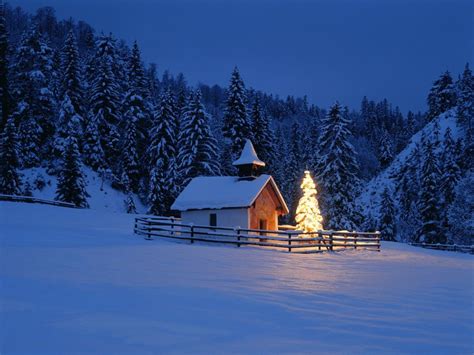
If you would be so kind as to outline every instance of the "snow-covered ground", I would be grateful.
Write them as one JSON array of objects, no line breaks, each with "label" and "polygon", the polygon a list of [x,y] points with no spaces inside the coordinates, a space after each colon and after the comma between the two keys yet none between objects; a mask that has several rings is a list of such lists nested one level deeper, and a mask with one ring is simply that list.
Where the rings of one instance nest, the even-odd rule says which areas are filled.
[{"label": "snow-covered ground", "polygon": [[0,208],[0,354],[41,353],[56,354],[93,352],[102,354],[179,353],[228,353],[232,352],[269,353],[293,352],[394,353],[470,353],[474,352],[473,259],[471,255],[426,250],[395,243],[384,243],[382,252],[352,251],[314,255],[298,255],[265,250],[195,244],[191,245],[159,240],[147,241],[132,234],[133,215],[6,202],[1,202]]},{"label": "snow-covered ground", "polygon": [[[90,196],[87,199],[91,209],[101,210],[105,210],[113,212],[126,212],[125,201],[126,195],[122,192],[112,188],[109,182],[102,179],[99,174],[84,165],[83,170],[85,175],[86,185],[86,190]],[[21,171],[22,177],[24,183],[29,183],[32,189],[32,193],[34,197],[45,199],[54,200],[56,195],[57,177],[47,173],[45,168],[29,168]],[[140,201],[138,197],[134,195],[134,199],[136,206],[138,212],[145,212],[146,208]],[[38,188],[38,181],[44,182],[44,187]]]}]

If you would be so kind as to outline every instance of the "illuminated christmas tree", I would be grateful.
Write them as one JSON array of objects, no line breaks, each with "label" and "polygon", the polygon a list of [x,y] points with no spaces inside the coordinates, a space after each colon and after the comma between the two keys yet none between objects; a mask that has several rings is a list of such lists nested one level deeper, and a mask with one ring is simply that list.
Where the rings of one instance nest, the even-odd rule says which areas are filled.
[{"label": "illuminated christmas tree", "polygon": [[316,196],[317,194],[316,186],[311,176],[309,171],[305,171],[305,175],[302,182],[301,187],[303,191],[303,196],[300,198],[296,213],[295,219],[297,224],[297,229],[307,232],[314,232],[323,229],[322,222],[322,217],[320,213],[319,206]]}]

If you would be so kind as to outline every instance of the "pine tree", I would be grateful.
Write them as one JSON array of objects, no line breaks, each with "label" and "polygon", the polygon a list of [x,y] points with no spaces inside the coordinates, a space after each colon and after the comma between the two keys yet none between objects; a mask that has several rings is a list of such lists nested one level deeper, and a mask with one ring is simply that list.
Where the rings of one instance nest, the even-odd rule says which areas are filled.
[{"label": "pine tree", "polygon": [[96,117],[90,117],[87,123],[84,134],[84,144],[83,148],[84,162],[95,171],[97,171],[105,166],[105,155],[100,142],[100,139]]},{"label": "pine tree", "polygon": [[169,207],[166,202],[168,192],[162,183],[166,178],[164,169],[162,165],[162,161],[158,161],[156,165],[152,169],[150,175],[150,182],[148,198],[149,207],[148,214],[153,214],[158,216],[163,215],[167,212]]},{"label": "pine tree", "polygon": [[72,128],[72,132],[76,138],[81,137],[83,120],[81,116],[78,115],[75,108],[70,100],[69,95],[65,94],[60,107],[56,130],[54,145],[54,153],[56,157],[62,157],[63,153],[65,149],[67,139],[71,133],[71,126]]},{"label": "pine tree", "polygon": [[10,96],[8,78],[8,66],[9,68],[8,55],[9,46],[8,37],[7,26],[5,16],[5,9],[3,4],[0,4],[0,116],[0,132],[2,132],[5,125],[9,117],[10,109]]},{"label": "pine tree", "polygon": [[379,142],[379,161],[382,168],[386,168],[389,165],[393,158],[393,144],[390,136],[386,130],[385,131],[384,129]]},{"label": "pine tree", "polygon": [[62,75],[61,90],[60,95],[63,99],[67,94],[78,116],[82,117],[84,113],[84,93],[83,91],[78,48],[76,39],[73,30],[70,30],[65,40],[61,55],[62,69]]},{"label": "pine tree", "polygon": [[186,185],[191,178],[198,176],[211,176],[220,174],[220,170],[216,145],[216,141],[212,135],[209,125],[207,115],[201,102],[201,94],[198,89],[190,98],[183,120],[179,138],[180,150],[178,156],[180,177],[182,182],[181,186]]},{"label": "pine tree", "polygon": [[[228,91],[228,94],[224,116],[223,134],[226,139],[228,160],[231,164],[238,157],[244,145],[246,139],[251,139],[251,125],[247,115],[246,104],[246,96],[244,84],[237,67],[233,71]],[[232,173],[235,169],[229,166],[227,166],[228,173]]]},{"label": "pine tree", "polygon": [[441,218],[439,210],[440,205],[439,180],[439,170],[436,157],[431,142],[424,142],[423,156],[424,158],[421,174],[421,185],[419,203],[419,207],[421,222],[418,232],[418,241],[429,243],[435,243],[444,242],[445,238],[441,233]]},{"label": "pine tree", "polygon": [[14,119],[10,116],[4,128],[3,134],[0,141],[0,193],[11,195],[21,195],[21,184],[20,177],[17,171],[19,167],[18,148],[16,128],[14,123]]},{"label": "pine tree", "polygon": [[[150,169],[150,197],[154,200],[149,200],[151,208],[155,214],[161,215],[167,213],[176,196],[178,180],[177,173],[177,139],[178,131],[174,100],[171,90],[167,89],[161,97],[159,105],[155,111],[151,132],[150,142],[147,153]],[[160,197],[160,201],[154,199]]]},{"label": "pine tree", "polygon": [[300,199],[296,211],[295,220],[297,224],[297,229],[307,232],[314,232],[323,229],[322,224],[322,217],[320,213],[318,201],[316,197],[317,193],[316,186],[311,176],[309,171],[305,171],[305,176],[301,184],[301,188],[303,191],[303,195]]},{"label": "pine tree", "polygon": [[151,116],[152,108],[149,101],[150,93],[147,81],[145,77],[144,69],[142,64],[140,52],[138,45],[135,40],[128,63],[128,82],[129,86],[124,99],[123,110],[125,113],[125,122],[134,118],[137,131],[137,155],[142,158],[146,150],[146,143],[149,139],[149,133],[151,126]]},{"label": "pine tree", "polygon": [[89,208],[87,201],[88,194],[86,188],[85,178],[82,171],[82,165],[80,159],[77,141],[72,133],[68,139],[66,148],[64,153],[62,166],[59,173],[56,194],[56,200],[72,203],[78,207]]},{"label": "pine tree", "polygon": [[443,196],[443,202],[445,206],[451,204],[454,198],[454,191],[455,187],[460,179],[461,175],[461,170],[457,163],[456,148],[456,144],[452,138],[451,129],[448,127],[446,130],[444,138],[444,147],[442,154],[442,171],[441,180],[440,184]]},{"label": "pine tree", "polygon": [[322,122],[322,129],[319,143],[320,147],[320,160],[318,164],[318,180],[322,186],[323,214],[326,228],[333,229],[344,229],[351,230],[355,228],[357,224],[357,215],[355,211],[353,199],[359,181],[357,177],[358,166],[356,160],[356,153],[353,147],[349,141],[351,134],[349,128],[350,122],[348,118],[342,114],[342,109],[339,103],[337,102],[330,108],[329,112]]},{"label": "pine tree", "polygon": [[132,194],[130,190],[130,182],[127,173],[124,172],[122,175],[121,180],[122,185],[125,193],[126,193],[126,198],[124,202],[126,213],[133,214],[137,213],[136,212],[136,207],[134,199]]},{"label": "pine tree", "polygon": [[260,97],[256,96],[252,110],[253,138],[252,142],[258,155],[260,159],[267,163],[267,165],[273,161],[274,150],[273,141],[274,137],[273,132],[270,126],[270,122],[268,116],[262,112],[259,98]]},{"label": "pine tree", "polygon": [[472,130],[474,130],[474,77],[468,63],[466,65],[462,75],[460,79],[457,83],[457,121],[467,132],[471,132],[471,136],[474,137],[474,134],[472,134]]},{"label": "pine tree", "polygon": [[454,87],[452,78],[449,72],[447,71],[441,75],[439,79],[434,82],[427,99],[428,105],[429,106],[428,113],[428,120],[432,121],[431,120],[440,114],[445,112],[456,105],[456,95]]},{"label": "pine tree", "polygon": [[108,167],[114,167],[118,162],[118,157],[120,156],[119,147],[119,140],[118,125],[121,120],[119,111],[120,93],[120,89],[115,72],[116,68],[115,49],[114,42],[108,37],[98,39],[98,57],[96,58],[95,79],[93,83],[91,96],[90,100],[91,112],[90,116],[96,121],[98,126],[101,145],[107,159]]},{"label": "pine tree", "polygon": [[127,179],[127,183],[129,190],[134,192],[138,192],[140,176],[139,163],[137,152],[137,140],[136,125],[135,120],[131,119],[127,121],[127,126],[125,140],[122,149],[122,165],[123,175],[125,175]]},{"label": "pine tree", "polygon": [[385,188],[382,195],[380,207],[380,223],[379,228],[383,240],[392,241],[396,241],[396,233],[395,210],[394,203],[388,188]]},{"label": "pine tree", "polygon": [[25,168],[38,165],[43,152],[46,153],[53,138],[54,128],[54,121],[50,118],[54,116],[55,101],[49,85],[52,71],[52,50],[45,42],[36,27],[32,27],[24,36],[16,52],[16,64],[14,68],[14,81],[13,92],[17,102],[17,109],[15,113],[15,120],[18,124],[21,160]]}]

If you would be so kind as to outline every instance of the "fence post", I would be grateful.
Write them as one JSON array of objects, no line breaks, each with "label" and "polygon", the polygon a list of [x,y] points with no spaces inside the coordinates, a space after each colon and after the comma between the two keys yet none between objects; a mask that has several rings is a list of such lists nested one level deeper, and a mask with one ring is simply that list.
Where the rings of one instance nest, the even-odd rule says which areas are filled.
[{"label": "fence post", "polygon": [[147,234],[147,240],[151,240],[151,229],[150,225],[151,227],[150,221],[147,221],[148,228],[147,229],[148,233]]},{"label": "fence post", "polygon": [[358,235],[356,232],[354,235],[354,248],[356,251],[357,247],[357,241]]},{"label": "fence post", "polygon": [[135,218],[134,228],[134,232],[136,235],[137,229],[137,218]]},{"label": "fence post", "polygon": [[333,239],[334,241],[333,236],[334,233],[331,229],[329,236],[329,240],[330,244],[329,248],[332,252],[334,250],[333,245]]},{"label": "fence post", "polygon": [[192,245],[194,242],[194,225],[191,224],[190,227],[191,231],[190,236],[191,239],[190,240]]},{"label": "fence post", "polygon": [[289,248],[288,246],[288,250],[291,254],[291,248],[292,250],[291,246],[292,242],[291,241],[292,235],[290,232],[288,235],[289,240],[288,242]]},{"label": "fence post", "polygon": [[241,239],[240,235],[240,231],[241,233],[240,227],[237,227],[236,230],[238,243],[237,244],[238,247],[242,246],[240,244],[240,237]]},{"label": "fence post", "polygon": [[175,220],[173,216],[171,218],[171,224],[172,222],[171,227],[171,236],[174,236],[174,228]]},{"label": "fence post", "polygon": [[376,231],[377,239],[377,251],[380,252],[381,250],[381,233],[380,231]]},{"label": "fence post", "polygon": [[322,232],[321,231],[320,229],[318,232],[318,247],[319,251],[321,251],[321,247],[323,236]]}]

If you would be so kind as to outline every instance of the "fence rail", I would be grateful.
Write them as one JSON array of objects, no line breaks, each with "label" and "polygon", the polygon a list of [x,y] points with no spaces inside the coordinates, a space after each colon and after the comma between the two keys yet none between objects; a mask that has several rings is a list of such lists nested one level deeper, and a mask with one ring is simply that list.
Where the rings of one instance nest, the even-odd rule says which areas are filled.
[{"label": "fence rail", "polygon": [[37,198],[28,196],[24,196],[10,195],[0,194],[0,201],[20,202],[29,203],[34,203],[50,205],[57,206],[72,208],[80,208],[73,204],[60,201],[50,200]]},{"label": "fence rail", "polygon": [[225,227],[215,227],[189,224],[183,224],[180,219],[169,217],[136,217],[135,221],[134,232],[150,240],[156,237],[189,241],[190,243],[201,242],[232,244],[239,247],[248,245],[281,249],[291,252],[317,252],[338,250],[347,248],[354,249],[367,249],[380,251],[380,233],[340,231],[319,231],[311,233],[293,230],[267,230]]},{"label": "fence rail", "polygon": [[438,243],[434,244],[422,243],[410,243],[410,245],[421,247],[428,249],[439,250],[450,251],[467,253],[474,254],[474,245],[466,245],[448,244],[444,244]]}]

